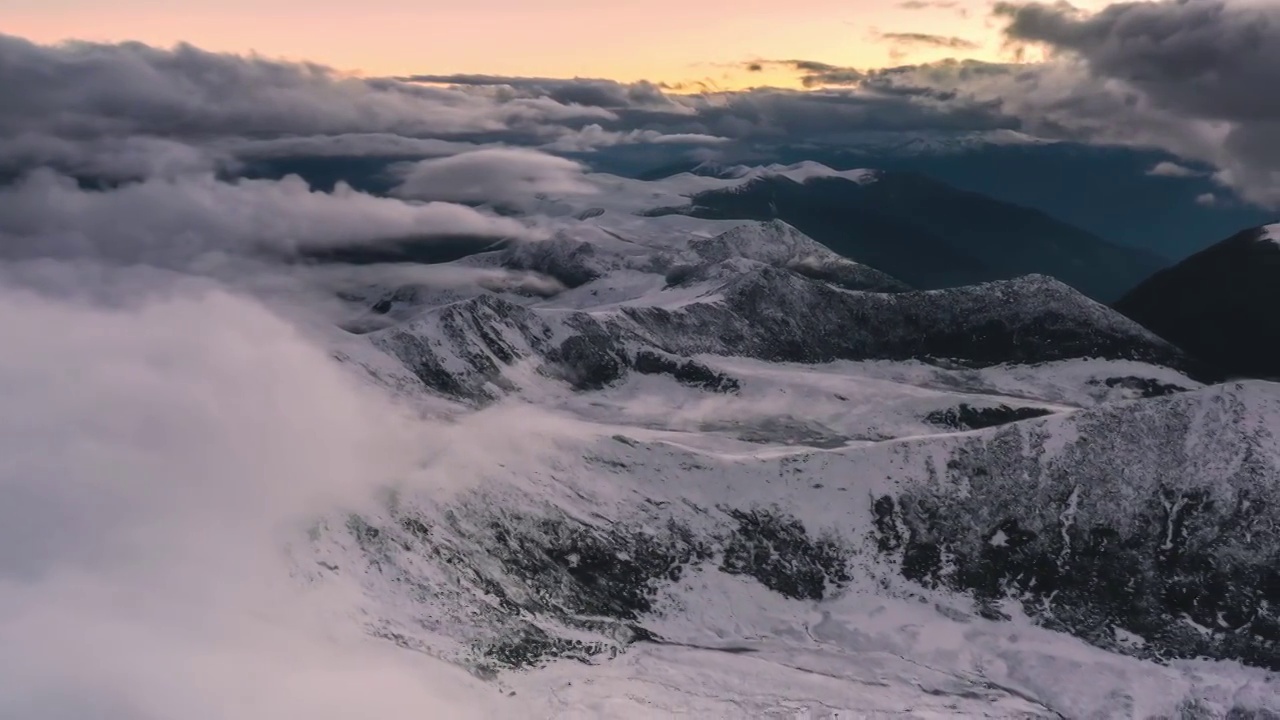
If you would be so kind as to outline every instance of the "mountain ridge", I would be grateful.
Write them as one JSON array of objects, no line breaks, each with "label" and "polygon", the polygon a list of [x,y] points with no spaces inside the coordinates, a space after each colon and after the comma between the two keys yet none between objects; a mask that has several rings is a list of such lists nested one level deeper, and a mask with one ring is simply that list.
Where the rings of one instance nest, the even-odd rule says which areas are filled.
[{"label": "mountain ridge", "polygon": [[1275,241],[1280,224],[1244,230],[1152,276],[1116,302],[1115,308],[1214,368],[1222,376],[1280,377],[1280,322],[1272,309],[1280,305],[1280,242]]},{"label": "mountain ridge", "polygon": [[916,173],[879,172],[859,182],[835,173],[795,173],[800,180],[789,177],[786,171],[759,174],[740,186],[722,190],[708,190],[691,196],[688,206],[657,209],[652,214],[681,213],[712,219],[782,219],[841,254],[885,271],[917,287],[928,288],[968,284],[1037,272],[1052,275],[1096,297],[1111,301],[1168,262],[1149,252],[1125,248],[1058,221],[1043,212],[1006,203],[975,193],[961,191]]}]

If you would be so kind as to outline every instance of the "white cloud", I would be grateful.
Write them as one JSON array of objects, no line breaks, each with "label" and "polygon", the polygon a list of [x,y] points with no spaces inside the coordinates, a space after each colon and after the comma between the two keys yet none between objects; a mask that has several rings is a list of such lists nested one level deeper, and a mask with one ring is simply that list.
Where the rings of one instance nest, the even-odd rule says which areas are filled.
[{"label": "white cloud", "polygon": [[13,718],[133,720],[202,719],[323,720],[510,716],[511,708],[486,707],[494,693],[459,669],[363,636],[355,614],[359,592],[341,579],[311,587],[292,580],[285,546],[321,511],[364,508],[378,489],[416,471],[431,435],[388,400],[343,371],[319,346],[259,305],[197,281],[161,282],[133,272],[116,283],[132,287],[131,299],[107,309],[0,285],[0,331],[8,348],[0,357],[0,390],[7,408],[0,416],[0,716]]},{"label": "white cloud", "polygon": [[713,145],[729,142],[730,139],[706,134],[688,133],[665,134],[656,130],[644,129],[625,131],[611,131],[598,124],[590,124],[578,130],[570,130],[562,128],[553,128],[557,136],[553,141],[542,146],[545,150],[565,152],[588,152],[603,147],[643,143],[664,144]]},{"label": "white cloud", "polygon": [[1178,178],[1185,178],[1201,176],[1203,174],[1192,169],[1176,163],[1162,160],[1145,173],[1150,176]]},{"label": "white cloud", "polygon": [[506,130],[529,125],[572,120],[607,120],[617,117],[606,109],[563,103],[547,98],[506,98],[402,82],[345,77],[323,66],[207,52],[187,45],[162,50],[137,43],[40,45],[0,34],[0,98],[0,133],[45,132],[62,136],[116,135],[213,136],[301,135],[384,132],[420,137]]},{"label": "white cloud", "polygon": [[0,139],[0,168],[56,167],[63,172],[109,180],[121,180],[211,173],[221,169],[235,169],[237,164],[230,154],[215,148],[198,146],[165,138],[146,136],[75,138],[65,138],[39,133],[24,133]]},{"label": "white cloud", "polygon": [[248,252],[257,249],[282,251],[414,236],[455,235],[529,236],[530,230],[514,220],[489,216],[467,207],[445,203],[421,204],[363,194],[341,184],[331,193],[314,191],[300,178],[222,182],[209,175],[147,180],[103,192],[81,190],[73,180],[40,170],[14,186],[0,190],[0,257],[19,259],[39,257],[90,257],[122,262],[186,268],[211,255]]},{"label": "white cloud", "polygon": [[466,153],[444,158],[423,160],[402,169],[403,183],[393,191],[399,197],[460,202],[482,202],[517,203],[543,193],[587,194],[596,192],[596,188],[584,179],[585,167],[574,161],[525,148],[495,148]]}]

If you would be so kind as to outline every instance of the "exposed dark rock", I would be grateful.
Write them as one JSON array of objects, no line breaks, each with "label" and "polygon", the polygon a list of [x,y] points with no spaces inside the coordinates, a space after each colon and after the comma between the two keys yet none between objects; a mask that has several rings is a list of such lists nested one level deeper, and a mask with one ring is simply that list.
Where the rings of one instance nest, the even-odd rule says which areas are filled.
[{"label": "exposed dark rock", "polygon": [[594,528],[562,518],[520,518],[495,529],[494,555],[515,575],[540,590],[539,594],[572,613],[630,620],[651,609],[651,603],[660,584],[678,580],[687,564],[709,557],[709,550],[689,532],[673,524],[658,536],[627,528]]},{"label": "exposed dark rock", "polygon": [[602,276],[602,270],[596,266],[597,250],[591,243],[563,238],[511,244],[501,255],[501,264],[510,269],[534,271],[556,279],[569,289],[579,287]]},{"label": "exposed dark rock", "polygon": [[726,513],[737,522],[738,528],[725,543],[721,568],[726,573],[751,576],[768,588],[786,597],[797,599],[820,600],[850,581],[848,552],[836,539],[829,537],[812,538],[802,522],[779,511],[757,508],[749,510],[726,509]]},{"label": "exposed dark rock", "polygon": [[555,350],[547,354],[548,365],[545,371],[564,380],[577,390],[598,390],[621,379],[626,371],[625,360],[621,357],[614,338],[600,325],[589,322],[577,322],[577,328],[579,333],[567,339]]},{"label": "exposed dark rock", "polygon": [[540,666],[552,658],[567,658],[585,661],[605,651],[608,646],[604,643],[590,642],[554,636],[534,624],[526,624],[516,632],[484,645],[481,649],[482,656],[500,668],[517,669]]},{"label": "exposed dark rock", "polygon": [[1149,399],[1182,392],[1186,392],[1190,389],[1171,383],[1163,383],[1153,379],[1129,376],[1107,378],[1103,383],[1109,388],[1121,388],[1136,391],[1141,398]]},{"label": "exposed dark rock", "polygon": [[952,429],[972,430],[992,427],[1051,414],[1052,410],[1028,407],[1014,408],[1007,405],[1001,405],[993,407],[977,408],[963,403],[954,408],[934,411],[926,415],[925,421],[931,424]]},{"label": "exposed dark rock", "polygon": [[501,237],[457,235],[396,238],[375,241],[355,239],[349,244],[336,244],[324,247],[310,247],[300,251],[301,259],[312,263],[364,265],[386,263],[442,264],[480,253],[502,248],[507,241]]},{"label": "exposed dark rock", "polygon": [[716,392],[726,393],[735,392],[740,389],[740,383],[735,379],[715,371],[696,361],[680,359],[646,350],[637,352],[632,362],[632,366],[638,373],[651,375],[658,374],[668,375],[684,384]]}]

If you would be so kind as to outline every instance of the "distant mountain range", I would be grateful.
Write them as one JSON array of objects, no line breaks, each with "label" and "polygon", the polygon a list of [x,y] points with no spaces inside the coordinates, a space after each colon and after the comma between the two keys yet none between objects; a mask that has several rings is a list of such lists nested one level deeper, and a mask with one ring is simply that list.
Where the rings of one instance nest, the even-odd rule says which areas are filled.
[{"label": "distant mountain range", "polygon": [[[696,193],[687,206],[656,209],[651,214],[679,213],[706,219],[783,220],[836,252],[895,276],[916,288],[931,289],[1004,279],[1035,273],[1053,276],[1097,299],[1112,301],[1167,263],[1156,254],[1115,244],[1037,211],[958,189],[916,173],[877,171],[858,178],[846,173],[835,173],[817,163],[802,163],[755,176],[741,185]],[[703,166],[693,171],[725,177],[739,177],[744,169],[736,167]]]},{"label": "distant mountain range", "polygon": [[[1117,147],[1103,147],[1064,142],[1017,142],[1015,138],[987,134],[931,135],[892,133],[853,138],[840,145],[775,146],[735,161],[751,164],[815,161],[836,169],[871,167],[889,171],[916,172],[958,188],[1017,205],[1038,209],[1098,236],[1175,260],[1205,248],[1207,239],[1224,237],[1240,228],[1261,225],[1271,219],[1265,211],[1232,199],[1213,179],[1209,169],[1192,165],[1179,176],[1149,174],[1159,163],[1187,164],[1165,153]],[[697,161],[655,163],[633,148],[634,157],[620,157],[626,149],[620,148],[592,157],[579,157],[602,171],[657,178],[693,169]],[[1196,199],[1213,194],[1217,201],[1209,205]]]},{"label": "distant mountain range", "polygon": [[[736,162],[754,164],[817,162],[836,169],[875,168],[887,171],[918,173],[959,189],[981,194],[993,199],[1041,211],[1099,237],[1176,261],[1205,247],[1206,239],[1224,237],[1239,228],[1261,225],[1270,219],[1263,210],[1232,200],[1202,167],[1180,176],[1151,175],[1149,171],[1161,162],[1178,162],[1177,158],[1159,152],[1113,147],[1098,147],[1066,142],[1033,142],[1011,134],[882,134],[852,138],[840,145],[777,146],[742,155]],[[291,173],[300,175],[319,188],[330,190],[339,180],[373,193],[387,193],[397,181],[387,166],[420,157],[396,156],[342,157],[297,156],[253,160],[241,172],[252,177],[278,177]],[[564,153],[600,172],[649,181],[693,170],[701,161],[686,159],[678,147],[641,144],[598,149],[592,152]],[[1198,197],[1213,194],[1220,200],[1212,204],[1197,203]]]}]

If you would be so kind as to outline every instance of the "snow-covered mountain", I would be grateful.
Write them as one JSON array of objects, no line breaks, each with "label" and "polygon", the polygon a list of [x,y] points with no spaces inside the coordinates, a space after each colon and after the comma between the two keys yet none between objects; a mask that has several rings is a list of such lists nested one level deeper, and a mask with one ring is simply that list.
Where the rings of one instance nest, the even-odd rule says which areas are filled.
[{"label": "snow-covered mountain", "polygon": [[1227,376],[1280,377],[1280,320],[1274,310],[1280,303],[1280,224],[1245,230],[1149,278],[1118,301],[1115,308],[1212,366],[1218,373]]},{"label": "snow-covered mountain", "polygon": [[[1280,711],[1278,624],[1280,541],[1273,516],[1280,489],[1280,386],[1262,382],[1204,386],[1184,373],[1194,366],[1182,352],[1126,317],[1043,275],[944,290],[912,290],[888,275],[838,256],[785,223],[642,217],[607,209],[560,223],[552,240],[510,245],[456,261],[456,267],[542,274],[556,280],[554,289],[534,294],[518,288],[440,292],[423,287],[380,288],[354,299],[370,312],[361,332],[335,339],[335,356],[360,374],[441,418],[439,471],[468,479],[464,490],[440,496],[397,492],[382,508],[328,517],[296,553],[300,574],[316,585],[353,580],[363,591],[361,622],[376,637],[465,667],[535,717],[1081,717],[1264,717]],[[512,437],[481,457],[449,449],[452,435]]]},{"label": "snow-covered mountain", "polygon": [[842,259],[783,223],[746,224],[709,238],[692,237],[684,250],[643,254],[635,243],[595,244],[563,238],[467,258],[463,263],[542,271],[570,288],[547,299],[485,293],[435,307],[395,308],[394,297],[413,297],[400,289],[374,303],[373,309],[405,320],[373,333],[371,341],[403,362],[428,387],[460,399],[490,401],[517,389],[517,376],[530,370],[584,390],[599,389],[633,372],[659,372],[704,385],[732,387],[733,379],[704,369],[695,356],[706,354],[808,363],[841,360],[942,360],[980,367],[1012,362],[1029,363],[1088,357],[1145,361],[1186,370],[1187,362],[1175,348],[1113,311],[1042,275],[949,290],[912,291],[884,274]]}]

